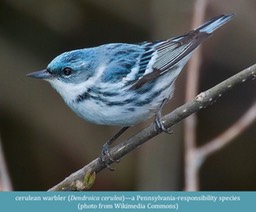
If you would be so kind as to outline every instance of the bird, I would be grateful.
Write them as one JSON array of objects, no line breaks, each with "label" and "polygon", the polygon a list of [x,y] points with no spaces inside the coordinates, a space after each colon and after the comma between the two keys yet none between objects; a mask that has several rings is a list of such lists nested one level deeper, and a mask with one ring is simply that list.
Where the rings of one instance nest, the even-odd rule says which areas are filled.
[{"label": "bird", "polygon": [[172,98],[175,85],[175,81],[183,68],[190,58],[195,50],[200,44],[211,36],[213,32],[231,19],[233,14],[220,15],[210,19],[197,28],[185,34],[165,40],[161,40],[150,42],[145,41],[137,44],[121,43],[113,43],[105,44],[95,47],[85,48],[68,51],[61,54],[54,58],[44,70],[34,72],[27,74],[27,76],[48,81],[51,85],[61,96],[69,107],[80,117],[90,122],[101,125],[110,125],[122,127],[115,135],[104,144],[101,153],[101,157],[102,161],[106,161],[105,157],[112,159],[109,153],[110,145],[128,128],[155,116],[155,128],[167,132],[161,121],[161,111],[164,105]]}]

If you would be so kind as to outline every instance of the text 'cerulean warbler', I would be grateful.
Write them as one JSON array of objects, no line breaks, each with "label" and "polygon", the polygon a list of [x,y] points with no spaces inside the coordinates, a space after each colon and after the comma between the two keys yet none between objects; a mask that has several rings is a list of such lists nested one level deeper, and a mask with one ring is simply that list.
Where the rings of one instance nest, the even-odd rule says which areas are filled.
[{"label": "text 'cerulean warbler'", "polygon": [[153,42],[145,42],[137,44],[115,43],[107,44],[92,48],[87,48],[75,50],[63,53],[51,61],[45,70],[31,73],[26,76],[47,80],[63,98],[67,105],[79,116],[89,121],[97,124],[123,126],[123,128],[112,138],[104,144],[102,151],[101,159],[107,156],[111,159],[109,152],[109,145],[129,127],[141,122],[155,115],[155,125],[157,130],[169,131],[163,127],[161,120],[161,110],[165,103],[172,97],[174,89],[174,83],[184,66],[190,58],[194,50],[218,28],[230,20],[233,15],[220,15],[209,20],[202,25],[186,34],[166,40],[162,40]]}]

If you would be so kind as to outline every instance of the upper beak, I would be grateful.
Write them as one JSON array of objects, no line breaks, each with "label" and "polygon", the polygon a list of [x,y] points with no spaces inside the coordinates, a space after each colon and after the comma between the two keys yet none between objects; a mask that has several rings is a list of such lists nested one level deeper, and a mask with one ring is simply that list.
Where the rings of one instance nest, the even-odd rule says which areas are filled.
[{"label": "upper beak", "polygon": [[33,72],[26,75],[26,76],[39,79],[48,79],[52,77],[52,76],[45,68],[44,70]]}]

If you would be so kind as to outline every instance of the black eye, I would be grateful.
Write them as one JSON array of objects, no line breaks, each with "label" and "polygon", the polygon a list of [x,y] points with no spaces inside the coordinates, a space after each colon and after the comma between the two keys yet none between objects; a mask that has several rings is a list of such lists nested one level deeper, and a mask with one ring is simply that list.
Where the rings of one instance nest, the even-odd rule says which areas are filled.
[{"label": "black eye", "polygon": [[71,74],[73,70],[69,67],[65,67],[64,69],[63,67],[63,74],[66,76],[72,75]]}]

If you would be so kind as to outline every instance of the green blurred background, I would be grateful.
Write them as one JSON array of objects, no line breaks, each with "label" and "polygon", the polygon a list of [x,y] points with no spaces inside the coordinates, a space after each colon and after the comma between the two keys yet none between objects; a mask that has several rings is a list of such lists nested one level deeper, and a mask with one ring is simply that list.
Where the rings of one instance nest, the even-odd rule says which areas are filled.
[{"label": "green blurred background", "polygon": [[[98,156],[104,142],[117,131],[119,127],[98,126],[81,120],[66,106],[58,94],[45,82],[24,77],[27,73],[45,68],[51,59],[62,52],[74,49],[89,47],[112,42],[123,42],[134,43],[143,41],[164,39],[190,31],[193,14],[194,1],[165,0],[45,0],[0,0],[0,102],[1,138],[11,179],[15,190],[45,190],[51,187]],[[183,150],[183,122],[175,126],[173,135],[162,134],[123,158],[119,164],[115,164],[116,171],[105,170],[98,174],[92,190],[180,190],[184,189]],[[237,1],[229,0],[209,0],[206,13],[206,19],[223,13],[236,13],[234,19],[216,32],[203,46],[203,61],[200,79],[200,91],[207,89],[256,62],[256,0]],[[256,125],[255,123],[229,145],[210,157],[203,166],[200,173],[200,190],[256,190]],[[226,94],[212,106],[198,113],[198,144],[203,144],[218,135],[238,119],[255,100],[256,89],[255,80],[243,84]],[[178,78],[174,100],[165,107],[165,112],[170,111],[184,102],[184,94],[186,71]],[[149,122],[129,130],[122,138],[123,139],[136,132]]]}]

